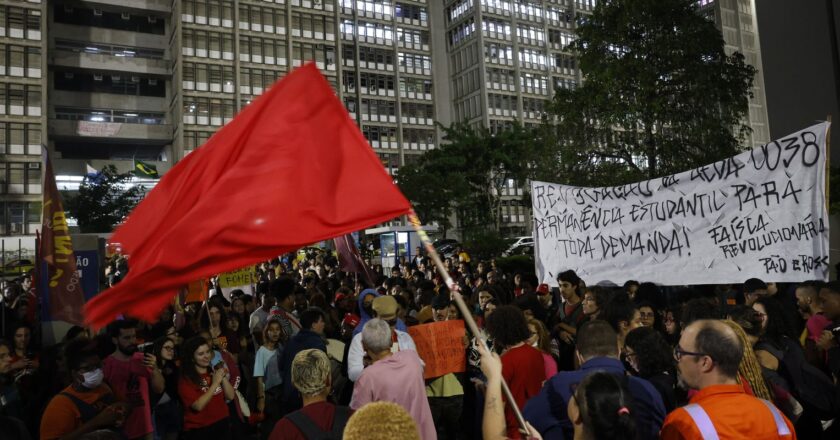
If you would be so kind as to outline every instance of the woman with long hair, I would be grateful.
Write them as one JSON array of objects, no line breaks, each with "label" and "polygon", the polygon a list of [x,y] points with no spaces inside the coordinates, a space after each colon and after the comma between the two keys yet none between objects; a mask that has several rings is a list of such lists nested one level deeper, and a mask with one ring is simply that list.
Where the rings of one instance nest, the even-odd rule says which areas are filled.
[{"label": "woman with long hair", "polygon": [[213,351],[207,340],[199,336],[187,340],[182,347],[181,368],[181,376],[178,383],[178,393],[184,408],[182,440],[205,440],[209,438],[225,440],[230,439],[230,412],[225,400],[233,400],[236,396],[235,391],[228,378],[228,372],[222,361],[212,365]]},{"label": "woman with long hair", "polygon": [[174,339],[164,336],[154,341],[153,348],[153,353],[156,358],[155,368],[159,369],[164,378],[165,385],[163,393],[150,396],[155,422],[155,437],[162,440],[176,440],[183,425],[181,405],[178,395],[178,381],[179,373],[176,361],[176,352],[177,346]]},{"label": "woman with long hair", "polygon": [[227,314],[223,305],[216,301],[211,300],[200,310],[199,315],[200,325],[201,329],[208,332],[210,336],[210,341],[213,347],[211,348],[228,351],[235,359],[241,350],[240,339],[237,334],[231,331],[227,327]]},{"label": "woman with long hair", "polygon": [[552,342],[549,337],[548,332],[543,322],[534,318],[529,318],[527,322],[530,333],[529,344],[540,351],[543,357],[544,362],[545,378],[547,380],[554,376],[557,372],[557,364],[555,358],[557,351],[556,347],[552,350]]},{"label": "woman with long hair", "polygon": [[269,427],[260,438],[266,438],[273,428],[272,422],[276,423],[282,416],[280,406],[280,397],[282,393],[282,375],[279,369],[279,360],[282,356],[283,348],[287,340],[279,317],[271,316],[267,321],[263,329],[263,344],[259,349],[256,355],[253,371],[253,375],[256,379],[257,387],[257,401],[256,410],[260,413],[264,413],[266,418],[264,424]]}]

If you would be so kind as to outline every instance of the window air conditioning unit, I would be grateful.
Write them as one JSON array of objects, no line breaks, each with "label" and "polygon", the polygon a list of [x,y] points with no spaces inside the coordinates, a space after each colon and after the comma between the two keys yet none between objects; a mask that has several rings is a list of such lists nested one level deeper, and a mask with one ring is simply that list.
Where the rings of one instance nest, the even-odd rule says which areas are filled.
[{"label": "window air conditioning unit", "polygon": [[157,21],[157,17],[153,16],[149,16],[148,19],[148,23],[153,24],[155,24]]},{"label": "window air conditioning unit", "polygon": [[125,13],[121,13],[121,18],[124,20],[130,20],[131,18],[131,17],[130,13],[124,12]]},{"label": "window air conditioning unit", "polygon": [[121,80],[121,76],[119,75],[111,75],[111,78],[112,82],[120,82]]},{"label": "window air conditioning unit", "polygon": [[103,11],[99,9],[93,9],[93,15],[96,16],[101,16],[103,15]]},{"label": "window air conditioning unit", "polygon": [[103,75],[99,74],[94,74],[93,76],[95,81],[103,81]]},{"label": "window air conditioning unit", "polygon": [[148,81],[149,85],[154,86],[156,86],[158,82],[157,79],[149,79]]},{"label": "window air conditioning unit", "polygon": [[139,83],[140,78],[138,77],[140,76],[132,76],[131,78],[131,82],[134,83]]}]

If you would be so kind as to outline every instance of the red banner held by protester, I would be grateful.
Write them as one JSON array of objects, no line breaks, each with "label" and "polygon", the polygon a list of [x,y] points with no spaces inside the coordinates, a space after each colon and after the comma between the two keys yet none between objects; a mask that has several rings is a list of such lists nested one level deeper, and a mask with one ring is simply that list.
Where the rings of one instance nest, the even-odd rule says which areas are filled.
[{"label": "red banner held by protester", "polygon": [[42,224],[39,245],[39,266],[46,264],[46,283],[38,283],[38,293],[42,300],[49,305],[48,318],[55,321],[63,321],[77,325],[83,325],[82,308],[84,304],[84,295],[81,286],[68,225],[60,194],[57,189],[54,172],[46,148],[43,152],[43,187]]},{"label": "red banner held by protester", "polygon": [[[86,321],[95,326],[104,326],[121,313],[154,322],[161,309],[171,302],[172,293],[191,281],[264,261],[308,244],[336,237],[377,224],[407,213],[411,205],[400,192],[328,83],[312,63],[292,72],[247,106],[204,145],[187,156],[172,168],[115,232],[111,241],[121,243],[131,270],[122,282],[91,300],[85,308]],[[237,209],[219,209],[225,206],[237,206]]]}]

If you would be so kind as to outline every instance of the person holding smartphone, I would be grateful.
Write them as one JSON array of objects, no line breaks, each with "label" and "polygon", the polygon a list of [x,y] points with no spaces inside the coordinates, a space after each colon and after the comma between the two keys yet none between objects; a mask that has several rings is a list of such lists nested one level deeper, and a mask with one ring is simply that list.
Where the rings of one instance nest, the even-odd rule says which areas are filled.
[{"label": "person holding smartphone", "polygon": [[205,440],[210,437],[216,440],[226,440],[230,438],[230,414],[226,401],[235,399],[235,391],[229,380],[229,374],[224,362],[211,363],[214,354],[207,340],[199,336],[187,340],[182,347],[181,377],[178,384],[178,392],[184,408],[184,429],[181,440]]},{"label": "person holding smartphone", "polygon": [[132,320],[118,320],[108,325],[108,331],[115,348],[114,352],[103,361],[103,371],[105,380],[112,388],[116,396],[130,406],[123,428],[123,435],[128,439],[152,439],[154,430],[152,420],[150,393],[161,393],[164,389],[165,383],[164,378],[156,365],[156,360],[154,356],[138,350],[136,334],[137,322]]}]

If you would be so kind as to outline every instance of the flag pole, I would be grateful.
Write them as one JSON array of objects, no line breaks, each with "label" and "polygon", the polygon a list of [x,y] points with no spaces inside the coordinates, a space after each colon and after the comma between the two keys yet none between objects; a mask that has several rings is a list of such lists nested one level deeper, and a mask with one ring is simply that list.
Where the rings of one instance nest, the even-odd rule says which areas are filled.
[{"label": "flag pole", "polygon": [[825,184],[825,197],[826,213],[830,213],[830,173],[831,169],[830,158],[830,142],[831,126],[832,118],[830,113],[827,117],[828,125],[826,131],[826,138],[825,143],[826,147]]},{"label": "flag pole", "polygon": [[[414,210],[412,208],[408,215],[408,219],[421,240],[429,256],[433,261],[438,272],[441,276],[449,289],[450,293],[461,313],[467,325],[476,338],[486,351],[490,353],[490,350],[481,334],[479,329],[461,295],[460,288],[450,276],[426,232],[422,229],[422,225]],[[508,386],[502,377],[501,382],[502,390],[512,409],[521,428],[527,432],[528,430],[524,419]]]}]

